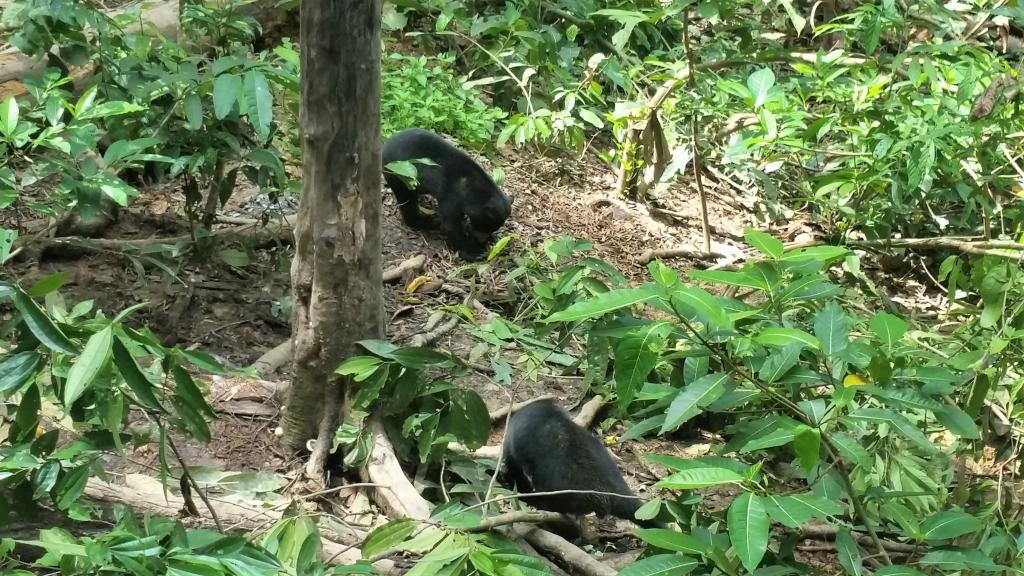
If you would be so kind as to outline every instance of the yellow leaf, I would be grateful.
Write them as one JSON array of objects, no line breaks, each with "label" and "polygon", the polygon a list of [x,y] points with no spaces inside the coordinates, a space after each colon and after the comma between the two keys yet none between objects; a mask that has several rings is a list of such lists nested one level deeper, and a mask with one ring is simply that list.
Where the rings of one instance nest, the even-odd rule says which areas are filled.
[{"label": "yellow leaf", "polygon": [[843,383],[844,387],[860,386],[869,383],[859,376],[855,374],[849,374],[844,378]]},{"label": "yellow leaf", "polygon": [[37,425],[35,432],[35,438],[37,439],[44,435],[46,432],[42,427],[38,426]]},{"label": "yellow leaf", "polygon": [[617,439],[615,435],[613,434],[609,434],[604,437],[604,444],[607,445],[612,445],[617,443]]},{"label": "yellow leaf", "polygon": [[433,279],[429,276],[418,276],[411,281],[408,285],[406,289],[408,294],[412,294],[420,287]]}]

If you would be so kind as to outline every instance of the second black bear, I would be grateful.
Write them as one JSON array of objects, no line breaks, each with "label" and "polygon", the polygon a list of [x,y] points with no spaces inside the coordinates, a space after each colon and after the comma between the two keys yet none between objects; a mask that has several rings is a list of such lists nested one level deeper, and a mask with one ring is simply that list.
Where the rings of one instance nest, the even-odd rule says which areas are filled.
[{"label": "second black bear", "polygon": [[[411,189],[403,179],[385,169],[384,178],[395,195],[404,223],[414,229],[434,227],[438,224],[438,217],[428,217],[420,212],[418,205],[419,196],[427,194],[437,199],[440,224],[449,246],[457,251],[463,259],[474,259],[480,256],[492,234],[502,226],[511,213],[512,201],[497,185],[485,170],[467,154],[435,133],[420,128],[409,128],[396,133],[385,142],[382,151],[382,165],[398,161],[413,161],[417,171],[417,185]],[[417,159],[428,159],[434,164],[416,163]]]},{"label": "second black bear", "polygon": [[[569,514],[585,514],[593,512],[600,516],[613,516],[630,520],[644,526],[665,527],[662,522],[637,520],[633,515],[643,503],[629,488],[607,450],[595,436],[575,423],[567,412],[549,400],[543,400],[526,405],[512,416],[505,434],[503,453],[505,481],[522,494],[521,499],[539,509]],[[530,496],[529,493],[562,491],[560,490],[585,490],[618,494],[622,497],[600,494],[562,494],[546,496]]]}]

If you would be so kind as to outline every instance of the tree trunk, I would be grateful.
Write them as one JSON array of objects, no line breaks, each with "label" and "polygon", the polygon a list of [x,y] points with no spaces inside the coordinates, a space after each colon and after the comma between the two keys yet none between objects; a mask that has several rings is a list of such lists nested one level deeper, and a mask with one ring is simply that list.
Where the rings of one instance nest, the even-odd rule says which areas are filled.
[{"label": "tree trunk", "polygon": [[355,341],[383,336],[381,229],[381,169],[379,123],[380,0],[303,0],[300,11],[301,103],[301,127],[303,135],[303,192],[298,211],[295,233],[295,254],[291,270],[293,305],[294,375],[282,421],[286,448],[297,451],[316,435],[324,415],[332,421],[323,423],[332,436],[340,421],[346,382],[333,371],[354,349]]}]

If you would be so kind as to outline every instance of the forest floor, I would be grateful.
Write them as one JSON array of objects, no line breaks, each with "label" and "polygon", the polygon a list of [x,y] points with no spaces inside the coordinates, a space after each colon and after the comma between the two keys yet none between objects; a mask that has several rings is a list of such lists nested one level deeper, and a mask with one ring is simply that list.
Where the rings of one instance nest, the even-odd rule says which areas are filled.
[{"label": "forest floor", "polygon": [[[287,314],[275,313],[275,301],[289,293],[289,246],[254,251],[258,260],[247,266],[231,266],[214,256],[181,263],[175,278],[155,266],[141,270],[115,251],[58,254],[18,263],[13,272],[26,285],[41,277],[63,271],[70,275],[62,292],[69,305],[91,298],[108,316],[142,301],[148,304],[133,315],[132,322],[150,327],[164,342],[195,347],[212,354],[229,367],[245,367],[290,336]],[[659,210],[614,198],[614,172],[594,157],[546,157],[529,151],[507,150],[499,158],[506,175],[504,187],[514,198],[513,214],[500,234],[512,232],[531,245],[561,234],[592,241],[595,255],[617,266],[632,281],[644,280],[648,272],[635,258],[648,248],[701,248],[700,206],[694,186],[683,182],[658,197]],[[211,379],[210,401],[221,414],[212,427],[213,440],[208,446],[178,440],[178,446],[189,465],[224,470],[289,474],[295,463],[280,450],[275,433],[278,407],[270,398],[257,399],[263,408],[243,415],[228,407],[241,396],[232,379]],[[137,239],[188,234],[187,222],[182,214],[184,198],[178,183],[149,186],[104,236],[109,239]],[[427,256],[425,275],[443,278],[460,263],[437,234],[423,235],[402,226],[391,193],[384,188],[383,246],[384,268],[392,267],[419,253]],[[386,338],[401,344],[421,329],[436,306],[458,303],[458,298],[443,291],[408,295],[401,284],[384,284]],[[753,226],[764,229],[734,196],[736,190],[711,187],[707,196],[714,250],[729,256],[741,253],[743,228]],[[890,297],[918,313],[936,311],[943,295],[911,269],[896,277],[875,270],[875,280]],[[636,474],[659,473],[637,457],[651,451],[694,457],[707,451],[706,438],[691,443],[658,441],[632,442],[612,447],[633,486],[637,486]],[[564,406],[574,403],[579,395],[576,378],[554,378],[516,384],[517,400],[552,393]],[[268,200],[249,185],[240,184],[223,213],[230,216],[257,218],[267,208]],[[158,465],[155,444],[129,451],[126,461],[114,467],[120,471],[154,473]],[[476,389],[492,410],[508,402],[507,392],[484,374],[458,383]],[[460,327],[433,344],[463,354],[475,343]],[[811,228],[796,217],[787,229],[772,232],[786,240]],[[824,573],[836,572],[836,563],[816,553],[805,555],[805,560],[822,567]],[[672,259],[667,264],[679,270],[713,263]],[[285,214],[294,212],[295,198],[285,198],[275,207]],[[270,380],[288,381],[287,366]],[[500,443],[501,431],[496,431],[491,441]]]}]

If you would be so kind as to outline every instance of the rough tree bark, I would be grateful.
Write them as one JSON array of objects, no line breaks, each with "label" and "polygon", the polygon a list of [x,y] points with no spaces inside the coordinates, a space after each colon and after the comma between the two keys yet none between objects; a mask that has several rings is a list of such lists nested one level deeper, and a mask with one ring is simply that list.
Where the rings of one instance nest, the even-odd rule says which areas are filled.
[{"label": "rough tree bark", "polygon": [[[282,417],[285,447],[297,452],[320,431],[331,437],[340,422],[346,382],[333,371],[359,340],[383,336],[381,239],[381,169],[379,127],[380,0],[303,0],[300,11],[301,110],[304,162],[304,187],[295,228],[295,255],[292,265],[294,368],[289,397]],[[322,465],[326,453],[320,441],[306,471]]]}]

